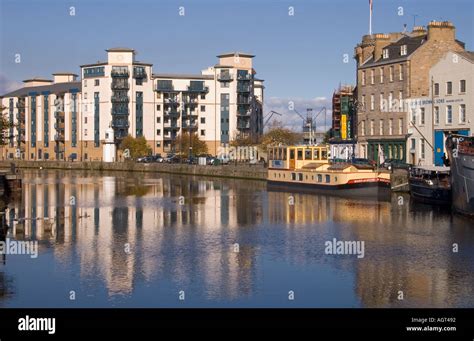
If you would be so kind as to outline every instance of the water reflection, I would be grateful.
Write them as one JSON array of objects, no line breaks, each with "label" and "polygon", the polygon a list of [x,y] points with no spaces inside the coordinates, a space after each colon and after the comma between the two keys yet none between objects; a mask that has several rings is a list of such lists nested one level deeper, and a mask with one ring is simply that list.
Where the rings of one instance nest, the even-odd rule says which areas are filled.
[{"label": "water reflection", "polygon": [[[446,212],[412,204],[407,196],[399,197],[394,195],[391,202],[356,201],[327,196],[267,191],[265,182],[147,174],[29,171],[24,174],[23,196],[9,204],[6,213],[11,239],[40,241],[39,251],[54,269],[52,278],[38,276],[37,281],[46,287],[52,281],[61,290],[68,291],[71,286],[92,298],[83,305],[107,306],[119,297],[120,304],[131,306],[178,306],[177,291],[184,290],[196,306],[212,306],[216,304],[235,306],[284,306],[288,303],[278,297],[293,287],[301,288],[299,306],[364,306],[371,307],[394,306],[473,306],[474,260],[474,231],[471,220],[452,216]],[[5,272],[0,272],[0,304],[18,307],[32,299],[40,305],[45,303],[35,296],[34,286],[24,286],[10,298],[2,296],[2,280],[9,270],[21,279],[20,269],[28,272],[35,264],[24,257],[10,266],[8,259]],[[365,258],[324,255],[324,242],[331,239],[365,241]],[[51,305],[68,306],[53,295]],[[452,253],[452,243],[459,243],[459,253]],[[289,204],[289,195],[294,197],[294,205]],[[302,277],[289,275],[298,270]],[[405,298],[399,301],[400,291]]]}]

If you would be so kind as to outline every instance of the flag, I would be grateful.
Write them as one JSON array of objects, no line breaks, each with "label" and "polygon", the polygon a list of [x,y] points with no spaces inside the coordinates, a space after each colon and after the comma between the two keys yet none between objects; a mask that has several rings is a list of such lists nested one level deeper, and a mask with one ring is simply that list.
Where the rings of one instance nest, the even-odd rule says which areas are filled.
[{"label": "flag", "polygon": [[371,10],[372,12],[373,6],[373,0],[369,0],[370,11]]},{"label": "flag", "polygon": [[384,163],[385,159],[383,151],[382,146],[383,145],[379,144],[378,151],[379,159],[379,163],[380,165]]}]

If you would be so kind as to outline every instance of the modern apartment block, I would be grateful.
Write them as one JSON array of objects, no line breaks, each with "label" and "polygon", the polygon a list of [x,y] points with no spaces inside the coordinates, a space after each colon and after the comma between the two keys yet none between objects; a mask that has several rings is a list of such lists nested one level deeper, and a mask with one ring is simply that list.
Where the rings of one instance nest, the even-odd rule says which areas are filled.
[{"label": "modern apartment block", "polygon": [[356,107],[356,89],[350,85],[342,85],[333,93],[332,102],[332,121],[330,142],[331,154],[331,158],[340,159],[348,159],[356,155],[354,148],[355,146],[355,128],[357,124]]},{"label": "modern apartment block", "polygon": [[383,149],[385,158],[393,158],[406,161],[408,157],[407,146],[407,133],[408,129],[406,100],[410,98],[416,98],[428,96],[430,88],[430,78],[429,71],[448,51],[463,52],[465,44],[455,39],[455,26],[449,22],[441,22],[433,21],[428,24],[427,29],[419,26],[414,28],[412,32],[400,32],[385,34],[376,34],[363,36],[361,43],[355,47],[355,57],[357,64],[358,114],[357,133],[359,156],[375,160],[379,159],[378,150],[379,144]]},{"label": "modern apartment block", "polygon": [[206,142],[210,153],[215,155],[220,147],[239,137],[248,137],[255,141],[263,132],[263,81],[256,78],[252,63],[253,55],[242,53],[231,53],[218,56],[220,62],[196,75],[180,74],[153,74],[152,64],[136,61],[134,49],[124,48],[112,48],[107,50],[107,61],[80,65],[82,78],[79,82],[75,73],[56,73],[53,80],[37,78],[26,80],[22,88],[1,96],[1,104],[6,109],[2,112],[14,126],[8,133],[9,143],[1,148],[1,159],[50,160],[102,160],[106,130],[111,126],[117,146],[127,134],[135,137],[144,136],[154,153],[173,151],[173,141],[183,132],[197,133],[200,139]]},{"label": "modern apartment block", "polygon": [[408,134],[408,159],[410,163],[420,165],[443,165],[443,154],[447,154],[445,146],[446,137],[451,133],[470,136],[474,133],[474,52],[447,52],[438,63],[433,66],[429,72],[431,83],[429,96],[411,99],[407,118],[409,123]]}]

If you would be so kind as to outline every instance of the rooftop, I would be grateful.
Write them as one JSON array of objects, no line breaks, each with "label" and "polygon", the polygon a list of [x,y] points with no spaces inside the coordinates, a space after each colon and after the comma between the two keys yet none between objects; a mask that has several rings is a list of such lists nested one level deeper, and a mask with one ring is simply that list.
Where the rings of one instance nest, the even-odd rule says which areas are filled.
[{"label": "rooftop", "polygon": [[235,51],[237,52],[232,52],[221,54],[216,57],[220,58],[227,57],[237,56],[251,58],[255,57],[256,56],[248,53],[240,52]]},{"label": "rooftop", "polygon": [[110,48],[105,51],[107,52],[135,52],[135,50],[130,48],[122,47],[113,47],[115,48]]},{"label": "rooftop", "polygon": [[63,93],[70,92],[74,90],[80,92],[81,90],[81,82],[66,82],[62,83],[58,83],[38,86],[24,87],[13,91],[8,93],[1,96],[0,97],[23,97],[28,96],[32,93],[39,93],[47,91],[51,93]]}]

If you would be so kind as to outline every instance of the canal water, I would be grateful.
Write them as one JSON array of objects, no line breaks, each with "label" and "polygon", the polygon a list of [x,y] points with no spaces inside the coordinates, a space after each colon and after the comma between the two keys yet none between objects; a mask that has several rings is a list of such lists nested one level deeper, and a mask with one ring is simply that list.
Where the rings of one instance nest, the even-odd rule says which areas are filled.
[{"label": "canal water", "polygon": [[[33,170],[23,172],[23,193],[10,201],[3,212],[9,228],[3,242],[38,241],[38,254],[35,259],[29,254],[6,254],[0,267],[0,306],[5,307],[474,307],[474,221],[433,207],[411,204],[408,196],[393,195],[391,201],[382,202],[351,200],[329,196],[267,191],[266,182],[243,180],[193,177],[161,174],[77,172],[70,171]],[[327,242],[363,242],[364,254],[329,254]]]}]

